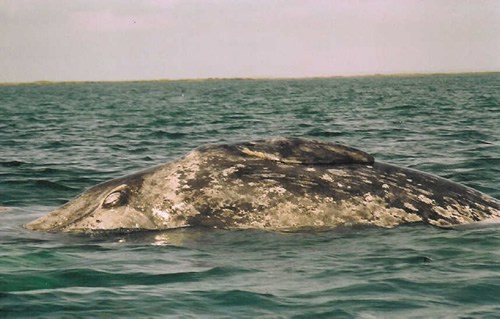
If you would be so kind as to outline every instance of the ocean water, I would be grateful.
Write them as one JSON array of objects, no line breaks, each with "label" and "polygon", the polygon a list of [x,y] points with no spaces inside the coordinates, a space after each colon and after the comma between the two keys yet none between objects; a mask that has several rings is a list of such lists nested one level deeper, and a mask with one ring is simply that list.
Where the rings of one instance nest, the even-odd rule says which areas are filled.
[{"label": "ocean water", "polygon": [[500,74],[280,80],[222,80],[171,82],[83,83],[0,86],[0,266],[0,318],[163,318],[167,317],[206,318],[500,318],[500,227],[459,230],[445,230],[423,225],[398,227],[393,229],[347,229],[318,232],[284,233],[249,230],[239,231],[182,229],[165,232],[141,232],[124,235],[102,236],[33,233],[20,226],[50,211],[89,187],[109,179],[174,159],[203,144],[282,136],[307,137],[343,143],[371,153],[378,160],[429,172],[475,188],[498,199],[500,192]]}]

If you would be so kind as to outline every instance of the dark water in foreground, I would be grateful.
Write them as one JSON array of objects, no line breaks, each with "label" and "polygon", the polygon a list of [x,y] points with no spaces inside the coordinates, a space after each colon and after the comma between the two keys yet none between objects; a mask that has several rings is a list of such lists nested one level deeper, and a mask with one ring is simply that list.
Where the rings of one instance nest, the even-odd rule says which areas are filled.
[{"label": "dark water in foreground", "polygon": [[492,75],[261,81],[228,81],[0,86],[0,206],[10,208],[0,213],[0,318],[115,317],[169,317],[422,318],[500,318],[500,227],[452,231],[422,226],[408,226],[391,229],[355,229],[314,233],[278,233],[254,231],[201,231],[184,229],[170,232],[91,237],[34,233],[24,230],[20,225],[44,214],[92,185],[117,176],[175,158],[202,144],[277,136],[301,136],[340,142],[373,153],[377,160],[427,171],[470,186],[500,199],[500,75]]}]

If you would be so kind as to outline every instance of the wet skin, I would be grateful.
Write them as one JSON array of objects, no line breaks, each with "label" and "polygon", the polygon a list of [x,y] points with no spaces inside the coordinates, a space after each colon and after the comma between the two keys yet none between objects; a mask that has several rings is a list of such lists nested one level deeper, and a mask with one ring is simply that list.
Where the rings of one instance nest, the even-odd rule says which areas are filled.
[{"label": "wet skin", "polygon": [[97,230],[158,230],[185,227],[231,228],[249,228],[273,230],[323,229],[341,226],[370,225],[389,228],[408,223],[423,223],[443,227],[450,227],[484,221],[495,221],[500,218],[499,201],[470,188],[430,174],[377,162],[367,153],[341,145],[313,140],[280,138],[233,144],[201,146],[179,160],[106,182],[91,188],[55,211],[26,225],[30,230],[56,232],[77,232]]}]

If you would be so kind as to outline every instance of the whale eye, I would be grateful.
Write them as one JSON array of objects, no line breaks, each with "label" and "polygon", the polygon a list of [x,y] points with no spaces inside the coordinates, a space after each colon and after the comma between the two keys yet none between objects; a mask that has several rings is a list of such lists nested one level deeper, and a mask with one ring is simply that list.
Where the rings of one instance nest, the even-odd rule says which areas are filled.
[{"label": "whale eye", "polygon": [[127,195],[125,192],[121,191],[117,191],[110,193],[104,200],[102,204],[103,209],[104,208],[109,208],[124,205],[127,201]]}]

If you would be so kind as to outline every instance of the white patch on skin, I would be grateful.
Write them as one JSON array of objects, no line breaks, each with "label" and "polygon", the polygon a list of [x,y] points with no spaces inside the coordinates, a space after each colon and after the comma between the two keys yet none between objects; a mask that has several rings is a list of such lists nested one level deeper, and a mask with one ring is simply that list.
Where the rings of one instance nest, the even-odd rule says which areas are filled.
[{"label": "white patch on skin", "polygon": [[178,203],[172,206],[173,211],[174,210],[178,210],[183,208],[187,205],[186,204],[185,202],[180,202],[182,203]]},{"label": "white patch on skin", "polygon": [[277,187],[273,187],[268,190],[268,193],[277,193],[281,195],[287,192],[287,190],[282,187],[276,186]]},{"label": "white patch on skin", "polygon": [[454,219],[459,223],[457,224],[468,224],[473,222],[475,221],[471,218],[472,212],[469,207],[463,207],[461,206],[454,208],[448,205],[447,207],[436,206],[432,208],[435,212],[444,217]]},{"label": "white patch on skin", "polygon": [[404,205],[405,207],[413,211],[418,211],[418,209],[410,203],[406,203],[405,201]]},{"label": "white patch on skin", "polygon": [[423,202],[430,205],[433,205],[434,201],[434,200],[431,199],[421,194],[422,195],[418,195],[418,199]]},{"label": "white patch on skin", "polygon": [[172,217],[171,214],[165,211],[155,208],[153,208],[152,211],[153,214],[157,217],[165,221],[169,221],[171,218]]},{"label": "white patch on skin", "polygon": [[343,177],[349,176],[349,174],[343,170],[337,169],[328,169],[327,171],[331,174],[338,176],[345,176]]},{"label": "white patch on skin", "polygon": [[415,214],[408,214],[405,218],[404,220],[407,222],[417,222],[422,221],[422,218],[419,216]]},{"label": "white patch on skin", "polygon": [[414,181],[411,179],[406,179],[407,181],[411,183],[412,182]]},{"label": "white patch on skin", "polygon": [[[165,188],[169,191],[166,191],[163,196],[165,200],[174,201],[176,200],[177,196],[174,191],[174,190],[178,189],[182,187],[180,181],[178,174],[169,174],[165,179],[166,183],[165,183],[167,187]],[[154,189],[154,186],[151,186],[151,189]]]},{"label": "white patch on skin", "polygon": [[309,167],[305,169],[307,170],[305,171],[314,172],[317,170],[315,168]]},{"label": "white patch on skin", "polygon": [[389,189],[389,185],[387,184],[383,184],[382,187],[384,189]]},{"label": "white patch on skin", "polygon": [[489,196],[485,194],[480,194],[481,198],[486,201],[489,202],[493,201],[492,197]]},{"label": "white patch on skin", "polygon": [[280,161],[280,158],[277,156],[276,155],[258,151],[253,151],[247,148],[242,148],[241,151],[242,153],[259,158],[267,160],[276,161]]},{"label": "white patch on skin", "polygon": [[341,188],[344,186],[340,183],[337,183],[337,186]]},{"label": "white patch on skin", "polygon": [[238,169],[237,167],[232,167],[222,170],[222,175],[225,177],[229,176],[229,175],[234,173],[239,170]]},{"label": "white patch on skin", "polygon": [[440,227],[445,226],[450,226],[450,224],[444,220],[443,219],[433,220],[430,219],[428,220],[429,224]]},{"label": "white patch on skin", "polygon": [[373,201],[374,199],[374,197],[369,193],[368,193],[364,195],[364,199],[369,202]]},{"label": "white patch on skin", "polygon": [[321,177],[321,179],[325,180],[326,181],[332,182],[334,181],[332,177],[327,174],[323,174]]}]

